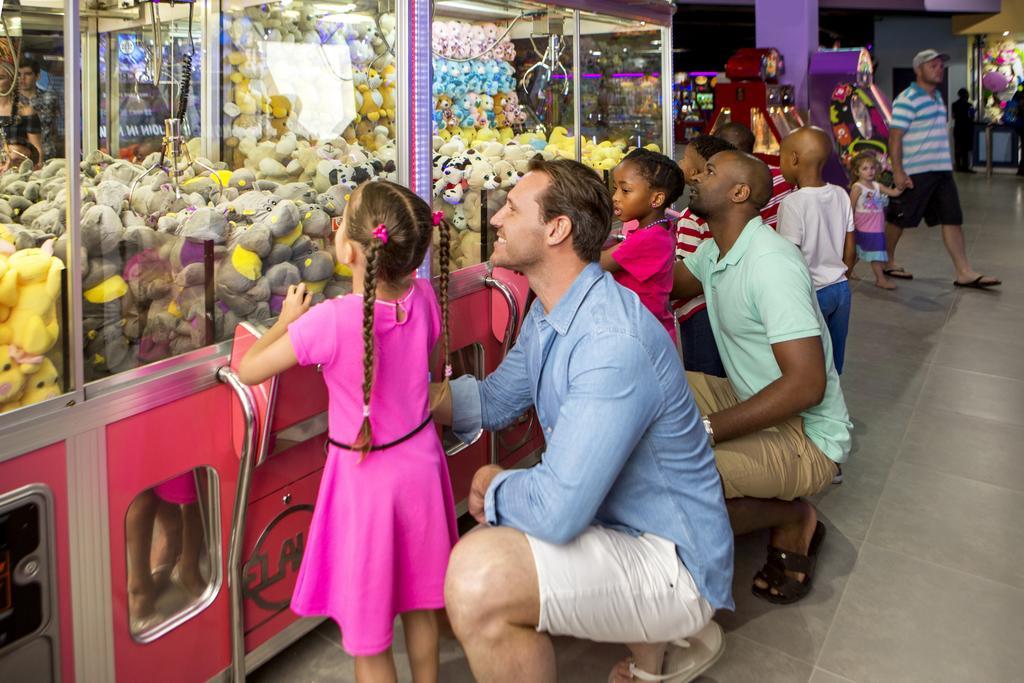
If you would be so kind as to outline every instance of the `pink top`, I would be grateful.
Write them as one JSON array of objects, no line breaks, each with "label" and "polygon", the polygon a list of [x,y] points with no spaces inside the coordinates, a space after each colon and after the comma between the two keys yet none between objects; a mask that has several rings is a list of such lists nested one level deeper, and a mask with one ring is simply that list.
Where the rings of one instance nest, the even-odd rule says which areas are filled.
[{"label": "pink top", "polygon": [[676,339],[674,320],[669,303],[673,282],[673,268],[675,257],[675,236],[666,226],[671,227],[671,223],[660,223],[646,228],[633,230],[611,255],[622,268],[613,274],[617,282],[637,293],[641,301],[665,327],[672,339]]},{"label": "pink top", "polygon": [[[392,642],[395,616],[408,611],[441,609],[444,605],[444,578],[451,549],[459,538],[445,454],[433,424],[393,447],[363,455],[331,445],[325,467],[290,607],[302,616],[330,615],[339,625],[345,650],[357,657],[385,652]],[[399,301],[375,303],[375,378],[371,395],[371,418],[374,444],[386,444],[407,435],[423,422],[428,413],[429,354],[440,334],[440,310],[429,280],[417,279]],[[363,419],[363,297],[350,295],[318,304],[287,328],[300,364],[321,364],[329,395],[329,434],[336,442],[353,444]]]},{"label": "pink top", "polygon": [[[401,299],[389,302],[377,300],[375,311],[375,376],[371,399],[371,420],[375,443],[386,443],[408,434],[425,419],[428,407],[430,353],[440,334],[440,315],[435,295],[428,279],[416,279]],[[300,365],[321,364],[329,395],[329,434],[333,440],[351,444],[355,439],[362,422],[363,346],[362,296],[351,294],[316,305],[287,328]],[[399,307],[405,310],[400,323]]]}]

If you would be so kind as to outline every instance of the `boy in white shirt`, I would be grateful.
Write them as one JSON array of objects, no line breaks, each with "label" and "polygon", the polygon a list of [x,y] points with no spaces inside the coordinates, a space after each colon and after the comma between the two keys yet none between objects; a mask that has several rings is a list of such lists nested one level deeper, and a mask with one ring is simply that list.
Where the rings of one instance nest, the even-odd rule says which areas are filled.
[{"label": "boy in white shirt", "polygon": [[831,336],[835,367],[838,373],[842,373],[851,306],[851,296],[847,276],[855,256],[854,221],[849,196],[843,188],[824,182],[822,169],[832,149],[831,141],[823,130],[813,127],[804,127],[783,139],[780,154],[780,167],[787,182],[799,187],[781,201],[778,216],[778,232],[800,248],[809,269],[821,311],[826,321]]}]

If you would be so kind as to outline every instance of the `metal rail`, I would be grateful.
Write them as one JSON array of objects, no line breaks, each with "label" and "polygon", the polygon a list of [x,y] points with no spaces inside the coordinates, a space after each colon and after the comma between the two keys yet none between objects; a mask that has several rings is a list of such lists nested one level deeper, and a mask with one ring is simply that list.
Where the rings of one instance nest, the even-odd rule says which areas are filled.
[{"label": "metal rail", "polygon": [[242,553],[247,511],[255,462],[255,446],[258,430],[255,401],[251,388],[240,381],[236,373],[230,367],[225,366],[217,370],[217,379],[229,385],[239,399],[244,418],[245,424],[230,534],[228,561],[228,578],[230,605],[231,651],[230,682],[242,683],[246,678],[245,661],[244,622],[242,587]]}]

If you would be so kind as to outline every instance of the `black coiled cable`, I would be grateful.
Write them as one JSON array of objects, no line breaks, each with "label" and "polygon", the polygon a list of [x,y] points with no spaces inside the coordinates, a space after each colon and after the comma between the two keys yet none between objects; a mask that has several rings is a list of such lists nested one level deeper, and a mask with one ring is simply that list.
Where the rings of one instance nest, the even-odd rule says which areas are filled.
[{"label": "black coiled cable", "polygon": [[184,129],[192,77],[193,60],[195,52],[195,43],[192,34],[194,3],[189,3],[188,20],[188,35],[190,44],[191,52],[182,57],[183,66],[179,88],[178,108],[176,113],[176,117],[181,123],[183,131]]}]

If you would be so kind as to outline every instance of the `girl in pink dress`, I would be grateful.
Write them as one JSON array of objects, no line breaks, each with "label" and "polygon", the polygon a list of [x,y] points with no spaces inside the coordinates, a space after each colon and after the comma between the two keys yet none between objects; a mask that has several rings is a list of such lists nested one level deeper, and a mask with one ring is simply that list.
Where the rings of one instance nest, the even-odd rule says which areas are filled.
[{"label": "girl in pink dress", "polygon": [[889,255],[886,247],[884,210],[889,198],[900,195],[903,191],[883,186],[875,180],[881,169],[881,163],[872,152],[863,152],[855,156],[851,164],[851,177],[853,181],[850,191],[850,198],[854,208],[856,258],[870,263],[876,279],[875,285],[886,290],[896,289],[896,284],[885,274],[884,267]]},{"label": "girl in pink dress", "polygon": [[[291,288],[275,325],[252,348],[240,364],[240,379],[253,385],[294,365],[321,364],[329,395],[329,452],[291,605],[300,616],[330,615],[341,627],[343,648],[356,658],[357,681],[395,681],[396,674],[390,650],[395,616],[401,614],[414,679],[418,682],[438,680],[438,624],[435,610],[443,608],[444,579],[450,552],[457,539],[456,518],[445,453],[431,420],[429,401],[430,353],[439,338],[446,364],[448,351],[447,308],[449,225],[421,199],[402,186],[382,181],[362,184],[351,194],[335,244],[338,262],[349,265],[353,274],[353,293],[310,308],[311,297],[302,284]],[[415,278],[436,226],[440,227],[440,308],[429,280]]]}]

